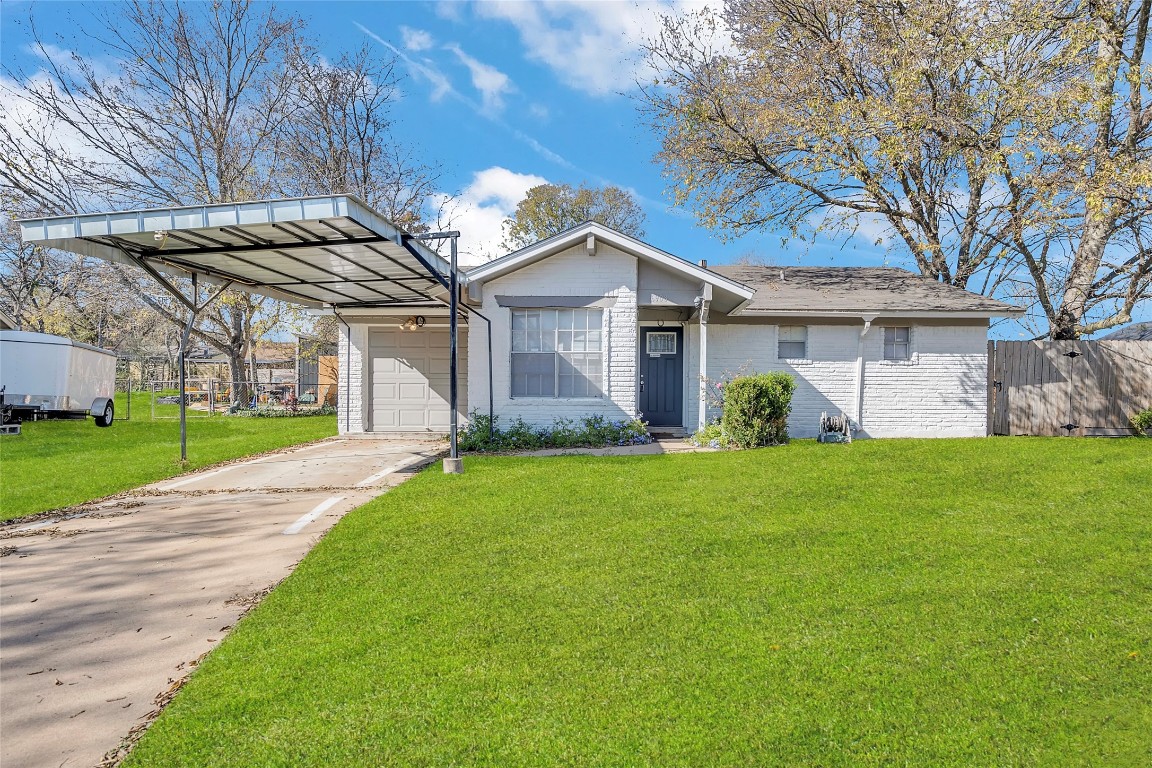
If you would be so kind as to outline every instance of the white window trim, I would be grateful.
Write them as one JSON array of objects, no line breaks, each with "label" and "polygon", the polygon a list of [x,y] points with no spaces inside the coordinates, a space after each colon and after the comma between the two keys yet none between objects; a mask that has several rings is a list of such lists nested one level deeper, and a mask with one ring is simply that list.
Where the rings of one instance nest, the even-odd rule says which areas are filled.
[{"label": "white window trim", "polygon": [[[513,348],[513,313],[517,311],[538,311],[542,310],[579,309],[594,310],[594,307],[575,308],[571,307],[509,307],[507,312],[508,352],[507,361],[508,369],[508,399],[524,404],[535,404],[544,405],[560,403],[597,403],[612,402],[608,390],[608,383],[611,379],[608,367],[610,359],[608,352],[609,347],[608,338],[610,315],[608,308],[602,308],[601,331],[601,395],[576,397],[527,395],[517,396],[513,394],[512,359],[516,353]],[[559,355],[559,349],[553,352]]]},{"label": "white window trim", "polygon": [[[881,365],[899,367],[905,367],[918,365],[918,352],[916,346],[917,334],[914,325],[902,325],[890,324],[881,327],[879,338],[880,349],[878,361]],[[902,328],[907,327],[909,331],[908,349],[909,353],[908,359],[889,359],[885,357],[885,332],[887,328]]]},{"label": "white window trim", "polygon": [[787,326],[779,325],[774,326],[776,330],[775,337],[775,356],[777,361],[782,365],[803,367],[814,364],[814,360],[811,355],[811,327],[806,324],[791,324],[786,327],[801,327],[805,328],[805,353],[804,357],[798,358],[780,357],[780,350],[781,336],[780,329]]},{"label": "white window trim", "polygon": [[[680,334],[673,330],[666,331],[662,328],[656,328],[658,329],[646,328],[643,334],[645,342],[645,347],[644,354],[658,357],[667,354],[675,356],[681,353],[679,338]],[[651,352],[651,339],[653,335],[663,335],[671,337],[674,349],[670,352]]]}]

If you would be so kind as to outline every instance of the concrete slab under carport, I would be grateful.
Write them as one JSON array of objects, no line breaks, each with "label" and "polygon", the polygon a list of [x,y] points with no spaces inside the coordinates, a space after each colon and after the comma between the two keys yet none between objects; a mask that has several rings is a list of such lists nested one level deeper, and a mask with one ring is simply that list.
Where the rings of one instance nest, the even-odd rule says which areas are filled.
[{"label": "concrete slab under carport", "polygon": [[215,647],[247,609],[287,575],[314,544],[342,515],[399,483],[444,452],[443,441],[337,439],[267,455],[157,483],[70,515],[0,528],[2,594],[0,602],[0,766],[93,766],[135,729],[149,721],[159,699],[180,682],[204,654]]}]

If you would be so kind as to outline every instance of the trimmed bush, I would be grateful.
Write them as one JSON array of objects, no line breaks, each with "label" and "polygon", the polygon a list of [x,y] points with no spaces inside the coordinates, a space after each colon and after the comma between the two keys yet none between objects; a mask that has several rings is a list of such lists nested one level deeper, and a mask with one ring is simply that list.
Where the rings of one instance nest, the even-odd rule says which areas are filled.
[{"label": "trimmed bush", "polygon": [[790,402],[796,387],[795,378],[780,371],[741,377],[728,381],[723,388],[723,413],[721,423],[724,434],[739,448],[748,448],[781,444],[788,441],[786,425],[787,416],[791,409]]}]

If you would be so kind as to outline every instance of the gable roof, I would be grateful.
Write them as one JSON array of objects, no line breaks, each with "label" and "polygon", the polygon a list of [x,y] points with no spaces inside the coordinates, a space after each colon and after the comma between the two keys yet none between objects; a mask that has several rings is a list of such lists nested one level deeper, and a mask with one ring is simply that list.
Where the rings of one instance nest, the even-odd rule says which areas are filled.
[{"label": "gable roof", "polygon": [[1102,337],[1100,340],[1121,340],[1152,341],[1152,322],[1139,322],[1137,323],[1132,323]]},{"label": "gable roof", "polygon": [[616,230],[594,221],[587,221],[570,229],[529,246],[468,270],[466,274],[469,283],[478,283],[502,276],[584,242],[590,235],[638,258],[653,262],[732,294],[735,306],[753,298],[754,290],[735,280],[657,248]]},{"label": "gable roof", "polygon": [[740,311],[742,315],[767,314],[825,314],[942,315],[978,317],[1019,315],[1023,310],[1005,303],[901,269],[861,267],[808,267],[716,266],[713,271],[754,288],[756,296]]}]

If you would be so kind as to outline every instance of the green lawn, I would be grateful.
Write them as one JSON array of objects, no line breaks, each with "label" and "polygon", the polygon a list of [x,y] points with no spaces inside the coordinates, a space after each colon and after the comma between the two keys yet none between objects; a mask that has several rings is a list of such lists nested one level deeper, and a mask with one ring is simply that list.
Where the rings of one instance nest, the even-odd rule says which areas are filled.
[{"label": "green lawn", "polygon": [[[91,419],[80,421],[45,421],[24,423],[21,435],[0,435],[0,521],[87,501],[176,475],[184,471],[227,460],[323,438],[336,433],[335,416],[290,418],[194,417],[188,419],[188,467],[179,465],[179,422],[174,419],[150,421],[149,395],[133,395],[131,421],[117,421],[107,429],[97,428]],[[117,396],[117,414],[125,413],[123,396]]]},{"label": "green lawn", "polygon": [[862,441],[846,447],[805,443],[759,451],[654,457],[468,458],[463,476],[444,476],[436,467],[345,517],[292,574],[206,661],[129,758],[129,766],[776,766],[1148,766],[1152,756],[1152,440],[1025,439]]}]

